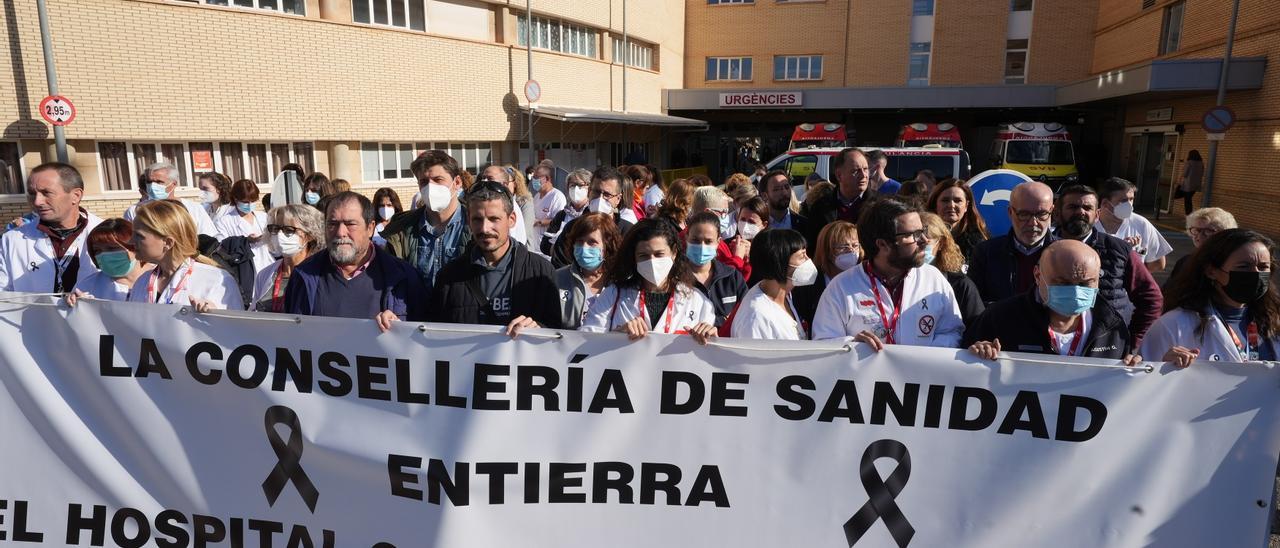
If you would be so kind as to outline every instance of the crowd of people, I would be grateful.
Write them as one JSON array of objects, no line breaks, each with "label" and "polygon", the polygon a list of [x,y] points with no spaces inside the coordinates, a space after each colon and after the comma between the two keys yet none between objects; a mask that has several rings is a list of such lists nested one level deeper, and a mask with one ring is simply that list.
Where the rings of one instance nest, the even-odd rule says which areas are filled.
[{"label": "crowd of people", "polygon": [[796,198],[787,172],[735,174],[719,185],[702,175],[667,182],[653,165],[574,169],[557,190],[554,166],[544,162],[523,171],[509,165],[488,165],[472,175],[444,151],[426,151],[410,164],[420,192],[406,202],[391,188],[378,189],[371,200],[344,182],[288,165],[302,192],[298,202],[272,206],[253,180],[232,181],[218,173],[199,173],[200,202],[175,198],[179,169],[164,162],[147,167],[139,184],[141,199],[119,218],[102,220],[80,206],[84,183],[73,166],[47,162],[31,170],[26,188],[34,217],[0,237],[0,290],[64,295],[69,306],[90,299],[190,305],[200,312],[219,309],[370,319],[384,332],[399,320],[502,325],[510,337],[537,327],[623,333],[635,340],[650,333],[687,334],[702,344],[721,337],[792,340],[851,338],[876,350],[897,344],[968,349],[986,360],[1010,351],[1115,359],[1124,363],[1276,360],[1280,334],[1280,297],[1270,280],[1275,243],[1259,232],[1238,228],[1231,214],[1215,207],[1190,211],[1185,221],[1196,250],[1176,262],[1164,289],[1154,282],[1172,248],[1150,222],[1134,211],[1135,186],[1120,178],[1055,190],[1037,181],[1015,187],[1006,210],[1012,229],[991,235],[964,180],[922,177],[901,184],[884,176],[883,154],[849,147],[832,158],[832,181],[808,180],[804,202]]}]

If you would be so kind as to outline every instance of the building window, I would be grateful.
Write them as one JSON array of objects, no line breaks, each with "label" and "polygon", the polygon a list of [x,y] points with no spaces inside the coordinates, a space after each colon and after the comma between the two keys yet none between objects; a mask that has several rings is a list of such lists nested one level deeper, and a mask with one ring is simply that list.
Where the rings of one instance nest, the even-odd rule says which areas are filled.
[{"label": "building window", "polygon": [[15,142],[0,142],[0,194],[24,194],[23,171],[21,164],[21,152],[19,144]]},{"label": "building window", "polygon": [[929,75],[931,47],[931,42],[915,42],[910,45],[909,73],[908,86],[925,86],[929,85]]},{"label": "building window", "polygon": [[363,142],[361,146],[362,175],[364,183],[370,183],[394,181],[414,181],[410,165],[417,156],[428,150],[441,150],[447,153],[457,161],[459,166],[475,175],[483,165],[492,163],[492,147],[490,143],[449,143],[445,142],[391,143]]},{"label": "building window", "polygon": [[[630,40],[628,40],[625,49],[628,50],[628,59],[626,65],[634,67],[649,70],[654,70],[654,60],[653,58],[654,48],[650,46]],[[623,40],[620,38],[613,38],[612,59],[613,63],[621,64],[621,59],[624,48]]]},{"label": "building window", "polygon": [[[98,142],[97,146],[101,167],[102,180],[106,191],[136,190],[135,183],[148,166],[157,162],[170,162],[178,168],[179,182],[182,187],[192,187],[195,174],[212,171],[223,173],[233,181],[247,178],[260,185],[270,184],[277,173],[288,163],[300,163],[308,173],[314,165],[312,143],[246,143],[234,142],[148,143]],[[0,143],[0,160],[4,152]]]},{"label": "building window", "polygon": [[1007,40],[1005,63],[1005,70],[1004,75],[1006,84],[1024,84],[1026,77],[1026,65],[1028,50],[1028,39],[1021,39],[1013,40]]},{"label": "building window", "polygon": [[706,61],[706,81],[749,81],[753,79],[751,57],[708,57]]},{"label": "building window", "polygon": [[1033,0],[1010,0],[1010,12],[1031,11],[1033,7]]},{"label": "building window", "polygon": [[[598,31],[589,28],[571,24],[562,21],[534,16],[533,20],[532,37],[532,47],[542,49],[596,58],[598,45]],[[523,46],[527,45],[528,27],[527,18],[521,14],[518,18],[518,45]]]},{"label": "building window", "polygon": [[717,5],[740,4],[754,4],[754,0],[707,0],[708,5]]},{"label": "building window", "polygon": [[305,0],[185,0],[189,1],[202,2],[209,5],[229,6],[270,10],[299,15],[305,15]]},{"label": "building window", "polygon": [[128,150],[124,142],[98,142],[97,146],[101,165],[100,173],[105,191],[117,191],[132,190],[134,186],[128,159]]},{"label": "building window", "polygon": [[424,0],[352,0],[353,20],[358,23],[381,25],[424,31],[426,30]]},{"label": "building window", "polygon": [[1177,51],[1180,41],[1183,17],[1185,6],[1184,2],[1179,2],[1165,7],[1163,18],[1159,49],[1159,55],[1163,55]]},{"label": "building window", "polygon": [[916,16],[930,16],[934,15],[934,0],[913,0],[912,4],[913,8],[912,14]]},{"label": "building window", "polygon": [[774,80],[820,80],[822,76],[822,55],[811,55],[809,56],[774,56]]}]

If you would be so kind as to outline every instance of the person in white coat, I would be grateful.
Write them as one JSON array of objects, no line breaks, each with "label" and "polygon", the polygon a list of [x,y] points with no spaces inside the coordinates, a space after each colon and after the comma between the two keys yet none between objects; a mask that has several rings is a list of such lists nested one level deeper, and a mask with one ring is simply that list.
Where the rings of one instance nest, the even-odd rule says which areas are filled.
[{"label": "person in white coat", "polygon": [[154,266],[137,261],[133,239],[134,234],[132,223],[121,218],[106,219],[90,232],[86,242],[97,270],[94,274],[83,280],[66,298],[69,305],[74,306],[76,301],[81,298],[89,298],[113,301],[125,301],[132,286],[140,276]]},{"label": "person in white coat", "polygon": [[793,229],[771,229],[760,233],[751,243],[752,280],[755,284],[746,294],[734,315],[731,331],[731,337],[780,340],[808,340],[808,328],[793,304],[791,293],[794,288],[811,285],[818,279],[819,271],[807,255],[805,238]]},{"label": "person in white coat", "polygon": [[154,264],[155,268],[139,277],[130,290],[127,300],[131,302],[190,305],[200,312],[216,309],[243,310],[243,299],[239,287],[230,274],[219,267],[210,259],[199,254],[197,247],[197,235],[195,226],[182,204],[168,200],[156,200],[142,205],[138,209],[134,224],[134,243],[137,257],[141,260]]},{"label": "person in white coat", "polygon": [[231,190],[232,203],[235,209],[230,213],[219,218],[215,224],[219,240],[237,236],[245,237],[253,254],[254,273],[260,273],[275,261],[269,249],[266,231],[268,220],[267,214],[259,210],[255,210],[255,205],[259,199],[259,191],[254,181],[242,179],[233,183]]},{"label": "person in white coat", "polygon": [[819,301],[813,325],[813,340],[851,337],[879,351],[887,344],[959,348],[964,329],[961,314],[951,286],[944,275],[934,267],[925,263],[926,233],[917,210],[900,201],[886,197],[869,205],[858,224],[858,237],[866,258],[860,266],[844,272],[832,279]]},{"label": "person in white coat", "polygon": [[1243,229],[1230,229],[1216,233],[1202,244],[1170,283],[1165,296],[1165,312],[1152,326],[1141,343],[1142,354],[1184,367],[1197,360],[1240,362],[1278,360],[1280,344],[1280,295],[1272,285],[1271,274],[1275,266],[1275,243],[1267,237],[1255,231]]},{"label": "person in white coat", "polygon": [[579,330],[600,333],[612,331],[625,333],[633,340],[641,338],[650,332],[673,334],[690,334],[701,344],[716,336],[714,308],[709,300],[693,286],[692,269],[686,256],[681,251],[679,236],[670,223],[655,219],[647,219],[635,225],[626,235],[617,255],[609,266],[609,283],[589,308]]},{"label": "person in white coat", "polygon": [[174,164],[167,162],[158,162],[150,165],[144,170],[142,183],[145,187],[138,189],[143,196],[139,202],[129,206],[121,217],[133,222],[141,205],[153,201],[173,199],[180,202],[188,212],[197,228],[198,234],[221,239],[205,205],[190,200],[180,199],[175,195],[179,182],[179,174],[178,169]]},{"label": "person in white coat", "polygon": [[84,186],[80,173],[73,166],[54,162],[42,164],[31,171],[27,185],[27,200],[38,220],[7,232],[0,239],[0,290],[36,293],[68,293],[96,271],[86,242],[88,234],[101,222],[99,218],[80,207]]},{"label": "person in white coat", "polygon": [[326,234],[324,214],[312,206],[298,204],[274,207],[268,214],[270,223],[265,229],[272,254],[282,257],[256,274],[253,294],[249,309],[264,312],[284,313],[284,297],[293,272],[308,256],[326,248]]}]

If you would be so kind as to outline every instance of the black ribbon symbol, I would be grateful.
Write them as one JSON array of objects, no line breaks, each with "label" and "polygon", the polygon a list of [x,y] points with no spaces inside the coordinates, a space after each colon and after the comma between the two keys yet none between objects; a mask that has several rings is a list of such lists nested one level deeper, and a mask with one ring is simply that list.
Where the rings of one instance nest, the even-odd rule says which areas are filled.
[{"label": "black ribbon symbol", "polygon": [[[274,505],[287,483],[292,482],[310,511],[313,513],[320,494],[300,465],[300,460],[303,449],[303,443],[300,425],[297,415],[292,409],[284,406],[272,406],[266,412],[264,420],[267,437],[278,460],[276,465],[262,484],[262,488],[270,506]],[[276,430],[276,425],[286,425],[290,430],[287,444]]]},{"label": "black ribbon symbol", "polygon": [[[872,442],[864,452],[860,464],[860,479],[870,499],[843,525],[847,541],[852,548],[877,520],[882,519],[899,548],[906,547],[916,532],[896,503],[895,498],[902,490],[909,479],[911,466],[909,453],[905,445],[896,440],[885,439]],[[893,458],[898,464],[886,479],[882,479],[873,463],[881,457]]]}]

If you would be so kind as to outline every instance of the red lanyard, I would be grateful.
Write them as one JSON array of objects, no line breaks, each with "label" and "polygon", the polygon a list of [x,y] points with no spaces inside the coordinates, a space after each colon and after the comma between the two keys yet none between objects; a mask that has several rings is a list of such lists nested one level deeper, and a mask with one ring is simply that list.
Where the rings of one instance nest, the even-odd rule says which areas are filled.
[{"label": "red lanyard", "polygon": [[895,296],[893,291],[886,285],[885,288],[890,294],[893,299],[892,306],[892,316],[887,315],[883,308],[882,299],[879,290],[879,281],[876,275],[872,271],[869,261],[863,263],[864,269],[870,280],[872,293],[873,293],[878,312],[887,332],[884,342],[888,344],[895,344],[895,334],[899,321],[902,295],[900,286],[899,291]]},{"label": "red lanyard", "polygon": [[1248,345],[1244,344],[1232,326],[1223,321],[1224,325],[1226,326],[1234,344],[1244,360],[1248,361],[1251,360],[1252,348],[1256,348],[1260,342],[1256,325],[1252,322],[1248,323],[1246,337]]},{"label": "red lanyard", "polygon": [[[1075,335],[1070,346],[1069,353],[1065,356],[1075,356],[1078,348],[1083,338],[1084,325],[1085,319],[1082,314],[1074,331]],[[1048,330],[1049,340],[1054,353],[1060,354],[1060,350],[1057,343],[1057,338],[1055,333],[1050,327]]]},{"label": "red lanyard", "polygon": [[[671,327],[674,316],[673,311],[676,291],[674,289],[669,298],[666,309],[664,313],[666,317],[663,333],[672,334]],[[646,303],[645,293],[642,286],[639,291],[639,307],[641,314],[645,316],[646,322],[648,313]],[[683,331],[677,331],[676,334],[683,334]]]},{"label": "red lanyard", "polygon": [[[187,270],[175,288],[171,291],[165,304],[173,304],[173,299],[178,293],[184,289],[194,271],[194,263],[190,258],[183,262],[187,265]],[[148,283],[147,294],[152,303],[159,303],[159,294],[156,293],[155,285],[158,274],[153,270],[150,275]]]},{"label": "red lanyard", "polygon": [[283,277],[283,269],[279,268],[276,273],[271,298],[271,312],[275,312],[278,313],[283,311],[283,295],[279,292]]}]

